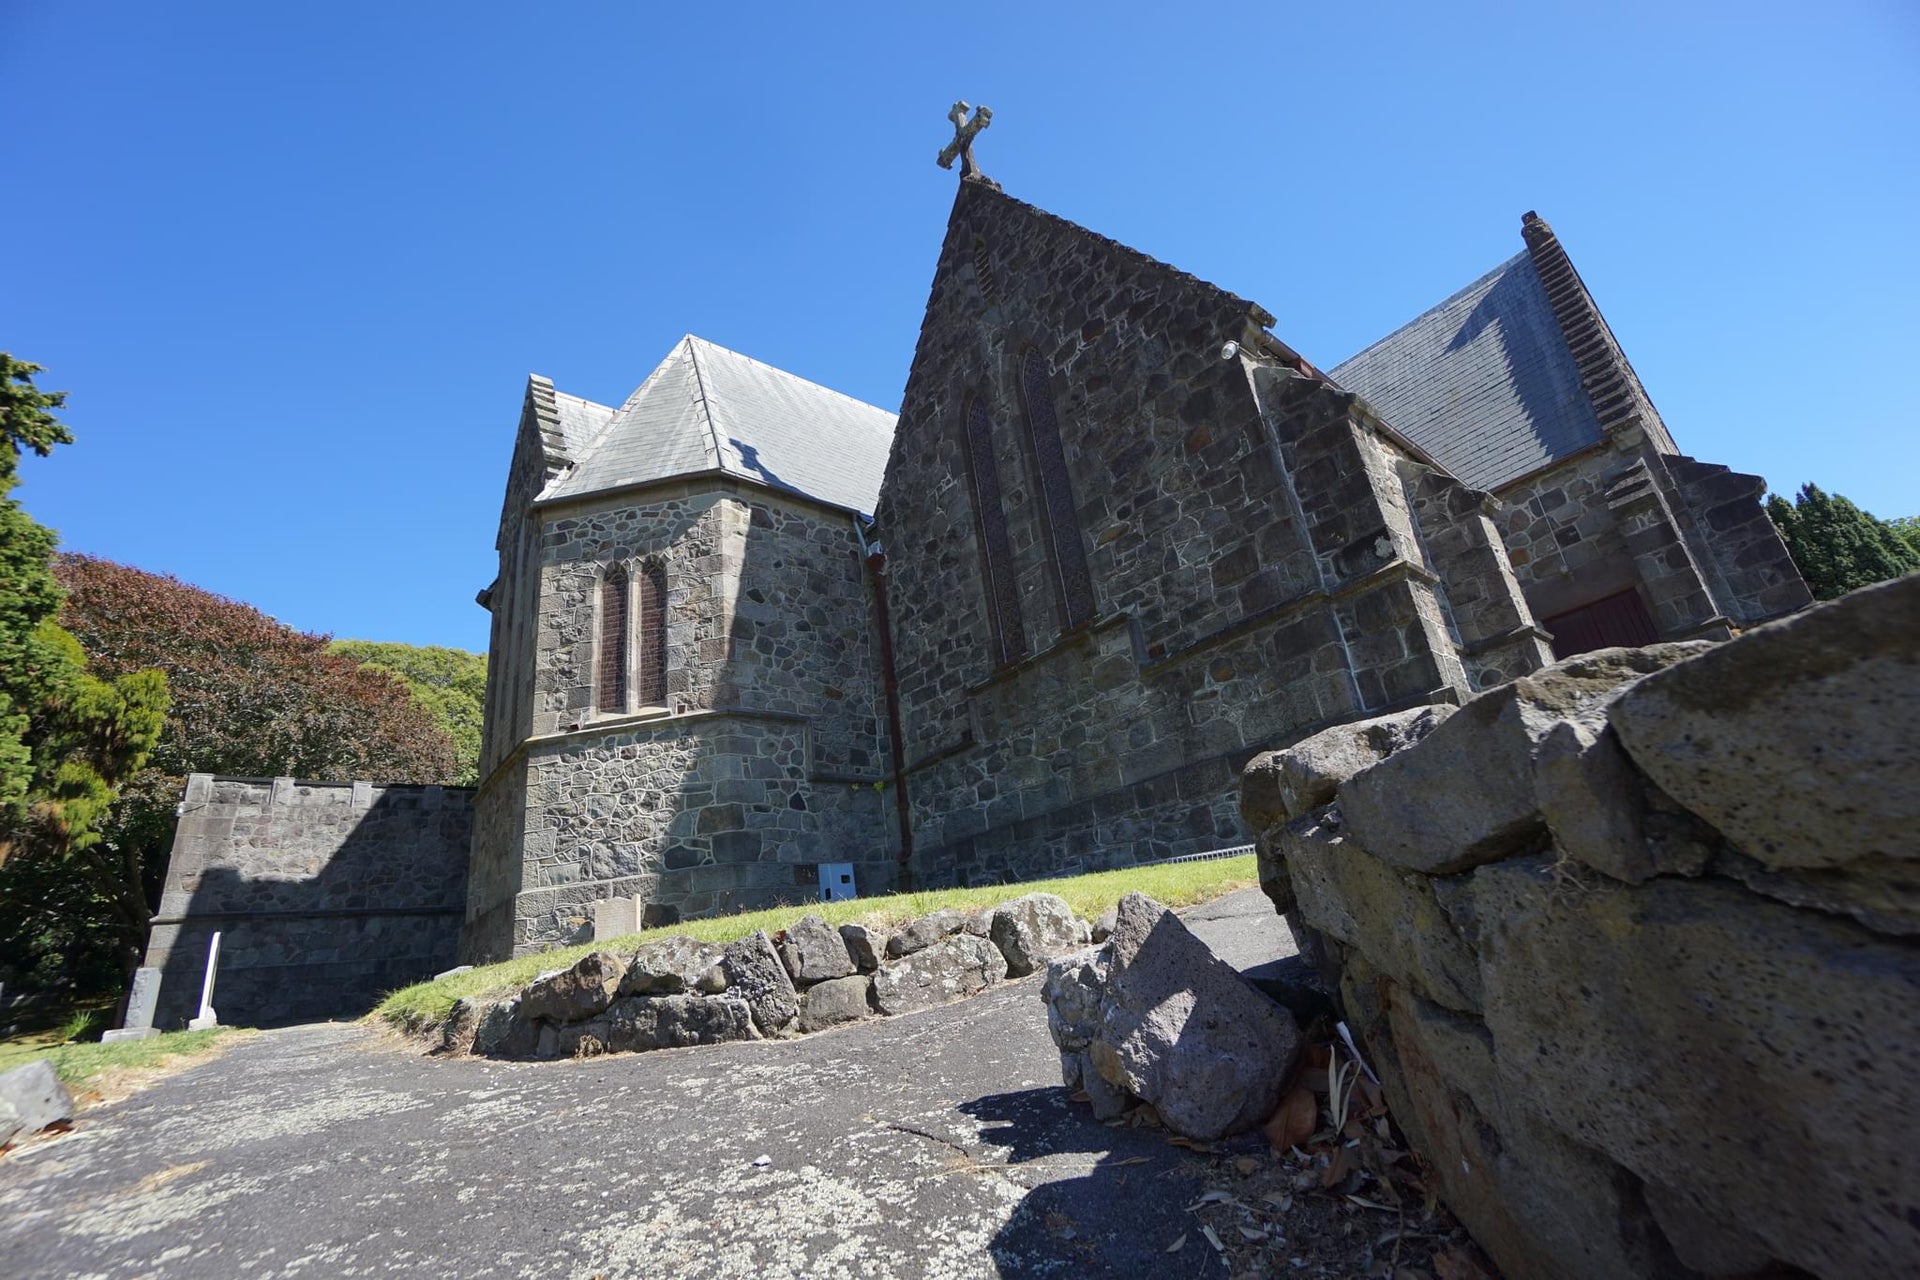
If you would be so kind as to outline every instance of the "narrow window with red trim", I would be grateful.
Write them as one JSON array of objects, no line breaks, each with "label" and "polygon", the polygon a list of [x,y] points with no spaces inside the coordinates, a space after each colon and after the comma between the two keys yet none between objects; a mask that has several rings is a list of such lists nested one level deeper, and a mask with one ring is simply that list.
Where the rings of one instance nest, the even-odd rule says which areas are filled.
[{"label": "narrow window with red trim", "polygon": [[638,703],[642,706],[662,706],[666,704],[666,635],[666,575],[664,566],[656,561],[643,566],[638,579],[637,680]]},{"label": "narrow window with red trim", "polygon": [[595,706],[601,714],[616,714],[627,710],[629,610],[628,605],[628,579],[625,569],[617,566],[608,571],[600,585],[600,614]]}]

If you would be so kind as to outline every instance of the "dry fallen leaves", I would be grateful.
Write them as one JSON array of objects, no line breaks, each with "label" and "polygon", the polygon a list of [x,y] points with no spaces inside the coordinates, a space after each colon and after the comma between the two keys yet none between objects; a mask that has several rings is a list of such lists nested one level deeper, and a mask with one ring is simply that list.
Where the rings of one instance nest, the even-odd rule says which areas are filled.
[{"label": "dry fallen leaves", "polygon": [[1282,1152],[1305,1141],[1312,1136],[1317,1126],[1318,1108],[1313,1093],[1302,1085],[1288,1093],[1264,1127],[1263,1131],[1274,1150]]}]

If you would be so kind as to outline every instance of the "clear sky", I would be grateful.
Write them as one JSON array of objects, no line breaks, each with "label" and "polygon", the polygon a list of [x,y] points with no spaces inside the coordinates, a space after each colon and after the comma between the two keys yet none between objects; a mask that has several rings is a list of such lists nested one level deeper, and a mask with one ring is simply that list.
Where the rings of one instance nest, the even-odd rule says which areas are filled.
[{"label": "clear sky", "polygon": [[1767,476],[1782,491],[1812,480],[1888,517],[1920,511],[1920,7],[1907,0],[1853,3],[1364,4],[730,4],[124,3],[0,0],[0,104],[9,162],[1,213],[0,347],[49,367],[42,386],[67,389],[76,445],[25,465],[21,498],[70,548],[177,575],[312,631],[482,650],[502,486],[527,372],[614,404],[688,331],[887,408],[898,407],[955,178],[932,164],[959,96],[996,111],[976,153],[1007,191],[1263,303],[1277,333],[1323,367],[1337,363],[1520,250],[1519,215],[1537,208],[1558,232],[1685,451]]}]

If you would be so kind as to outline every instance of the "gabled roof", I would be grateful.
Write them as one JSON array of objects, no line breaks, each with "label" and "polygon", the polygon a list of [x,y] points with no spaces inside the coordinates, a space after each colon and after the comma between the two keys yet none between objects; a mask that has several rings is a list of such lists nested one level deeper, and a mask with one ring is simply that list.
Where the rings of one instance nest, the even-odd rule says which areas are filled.
[{"label": "gabled roof", "polygon": [[1387,423],[1412,440],[1468,485],[1488,491],[1601,441],[1602,432],[1533,261],[1524,251],[1393,333],[1330,370],[1331,378],[1368,401]]},{"label": "gabled roof", "polygon": [[563,448],[567,458],[578,458],[586,447],[600,432],[617,411],[614,408],[555,390],[554,395],[557,418],[561,431]]},{"label": "gabled roof", "polygon": [[[556,395],[574,466],[553,480],[539,498],[543,501],[573,498],[683,475],[716,471],[868,515],[877,503],[896,415],[690,335],[682,339],[617,411],[572,396]],[[574,430],[590,427],[582,444],[574,444]]]}]

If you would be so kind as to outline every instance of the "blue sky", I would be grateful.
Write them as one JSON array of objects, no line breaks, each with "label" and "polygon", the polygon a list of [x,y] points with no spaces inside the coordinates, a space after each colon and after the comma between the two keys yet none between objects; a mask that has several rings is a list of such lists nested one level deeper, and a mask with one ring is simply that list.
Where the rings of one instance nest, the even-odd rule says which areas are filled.
[{"label": "blue sky", "polygon": [[1908,3],[1753,4],[921,5],[78,4],[0,0],[0,107],[9,143],[0,347],[50,367],[41,384],[67,390],[76,445],[25,465],[21,498],[70,548],[177,575],[313,631],[482,649],[502,485],[526,373],[615,404],[688,331],[880,405],[898,406],[955,178],[932,165],[957,96],[995,108],[978,156],[1009,192],[1262,302],[1278,334],[1324,367],[1358,350],[1520,250],[1519,215],[1536,208],[1558,231],[1685,451],[1794,487],[1809,479],[1888,516],[1920,513],[1920,165],[1920,9]]}]

